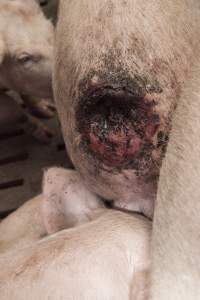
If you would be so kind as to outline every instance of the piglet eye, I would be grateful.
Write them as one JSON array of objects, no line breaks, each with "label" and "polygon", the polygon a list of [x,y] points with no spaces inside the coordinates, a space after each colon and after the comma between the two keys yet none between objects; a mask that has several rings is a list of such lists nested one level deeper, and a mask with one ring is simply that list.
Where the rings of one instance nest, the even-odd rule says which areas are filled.
[{"label": "piglet eye", "polygon": [[17,61],[22,64],[24,64],[28,62],[31,62],[33,59],[32,55],[31,55],[27,53],[23,53],[21,54],[17,57]]}]

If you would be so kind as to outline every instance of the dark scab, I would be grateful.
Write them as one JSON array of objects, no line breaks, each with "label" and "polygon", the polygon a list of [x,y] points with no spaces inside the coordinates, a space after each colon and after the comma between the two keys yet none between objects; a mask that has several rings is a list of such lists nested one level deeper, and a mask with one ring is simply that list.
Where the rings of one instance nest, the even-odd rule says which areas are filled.
[{"label": "dark scab", "polygon": [[152,121],[154,125],[159,125],[160,123],[160,118],[158,114],[153,114],[152,117]]},{"label": "dark scab", "polygon": [[[91,127],[91,121],[98,130],[98,137],[100,142],[106,145],[106,150],[114,155],[116,150],[114,145],[107,139],[109,128],[113,133],[123,127],[124,135],[128,136],[129,129],[130,124],[134,128],[135,132],[144,142],[139,153],[135,153],[133,157],[123,161],[121,165],[111,166],[112,172],[125,168],[135,169],[138,176],[142,176],[150,167],[153,163],[151,158],[151,154],[155,147],[151,142],[151,133],[155,134],[160,122],[159,116],[153,112],[157,102],[153,99],[147,103],[144,99],[146,94],[162,93],[162,89],[157,82],[150,81],[143,75],[137,74],[133,77],[129,75],[129,71],[119,62],[120,53],[109,51],[102,59],[102,65],[100,70],[91,70],[81,81],[79,87],[79,96],[76,103],[76,110],[77,130],[81,133],[82,139],[81,146],[90,159],[93,159],[93,163],[98,168],[104,168],[104,163],[102,163],[102,157],[97,155],[89,150],[90,139],[88,139],[88,133]],[[97,76],[99,84],[94,88],[89,88],[88,83],[93,76]],[[155,127],[155,130],[150,128],[150,138],[147,139],[145,133],[145,127],[148,124]],[[111,117],[112,106],[114,101],[118,104]],[[128,138],[126,142],[127,147],[131,146]],[[131,123],[127,126],[127,122]],[[148,110],[149,115],[146,114]]]},{"label": "dark scab", "polygon": [[119,67],[117,69],[113,61],[113,53],[109,54],[103,58],[106,70],[105,71],[101,70],[97,71],[91,70],[86,77],[80,80],[79,87],[79,91],[80,93],[78,101],[79,102],[83,100],[83,97],[89,97],[91,93],[94,93],[94,88],[90,88],[91,77],[98,77],[99,83],[97,89],[104,88],[106,93],[106,88],[115,90],[123,90],[131,93],[138,97],[143,97],[146,93],[146,88],[147,80],[143,78],[138,75],[135,75],[134,78],[130,77],[128,71]]},{"label": "dark scab", "polygon": [[159,94],[163,92],[163,90],[160,86],[158,82],[155,82],[154,85],[149,85],[151,84],[146,85],[146,92],[152,94],[150,93],[154,93]]},{"label": "dark scab", "polygon": [[157,135],[157,147],[160,147],[164,145],[167,145],[168,141],[168,136],[165,132],[161,131],[159,131]]},{"label": "dark scab", "polygon": [[[105,87],[98,89],[82,100],[78,110],[77,111],[77,121],[78,129],[82,136],[84,151],[89,152],[96,159],[115,168],[129,168],[134,161],[135,165],[135,169],[142,169],[145,163],[140,164],[141,158],[140,154],[138,157],[138,151],[144,152],[143,155],[147,164],[150,160],[149,155],[147,152],[152,151],[153,145],[146,141],[146,137],[151,138],[160,120],[158,115],[153,113],[151,103],[145,101],[145,99],[134,94],[124,88],[105,86]],[[148,150],[144,147],[148,144]]]}]

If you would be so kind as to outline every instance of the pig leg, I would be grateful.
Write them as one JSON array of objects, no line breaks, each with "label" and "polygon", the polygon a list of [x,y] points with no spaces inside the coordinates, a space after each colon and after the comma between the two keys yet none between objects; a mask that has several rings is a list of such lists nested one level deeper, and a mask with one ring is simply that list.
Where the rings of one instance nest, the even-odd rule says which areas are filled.
[{"label": "pig leg", "polygon": [[61,168],[55,168],[57,167],[49,169],[44,175],[43,188],[43,217],[45,226],[48,233],[51,234],[66,228],[73,227],[88,221],[92,219],[92,215],[95,215],[94,211],[98,209],[98,213],[101,211],[100,208],[104,211],[104,205],[101,199],[97,196],[89,191],[83,183],[77,171],[71,170],[65,170]]},{"label": "pig leg", "polygon": [[199,233],[200,227],[200,144],[200,58],[199,56],[195,69],[190,80],[189,80],[176,110],[172,124],[172,129],[166,156],[162,166],[157,199],[155,207],[152,244],[153,252],[153,258],[151,295],[150,300],[187,300],[200,299],[200,237]]},{"label": "pig leg", "polygon": [[50,100],[44,99],[38,100],[34,98],[27,96],[21,96],[22,99],[29,109],[31,113],[37,117],[42,118],[52,118],[55,114],[55,110],[56,112],[55,106]]},{"label": "pig leg", "polygon": [[[94,192],[106,199],[112,201],[118,207],[141,212],[148,217],[152,217],[156,195],[160,167],[167,143],[171,117],[183,84],[187,79],[188,72],[198,51],[200,22],[199,9],[199,0],[190,1],[186,0],[169,1],[127,0],[97,0],[71,1],[60,1],[59,8],[59,15],[56,33],[54,75],[54,91],[56,104],[61,122],[63,135],[69,155],[76,169],[80,171],[84,179]],[[180,14],[182,19],[176,17]]]},{"label": "pig leg", "polygon": [[16,123],[19,122],[25,121],[26,117],[25,118],[24,113],[20,106],[10,97],[3,93],[0,93],[0,129],[6,129]]},{"label": "pig leg", "polygon": [[30,134],[36,139],[40,142],[46,144],[50,143],[51,139],[52,138],[54,134],[50,129],[37,119],[29,114],[27,113],[25,114],[26,118],[26,123],[24,124],[24,128],[26,132]]},{"label": "pig leg", "polygon": [[5,129],[6,130],[11,126],[14,124],[19,123],[25,131],[26,132],[34,137],[39,141],[43,143],[48,143],[53,135],[53,132],[41,122],[24,111],[16,102],[16,101],[9,96],[3,93],[0,93],[0,128],[4,130]]}]

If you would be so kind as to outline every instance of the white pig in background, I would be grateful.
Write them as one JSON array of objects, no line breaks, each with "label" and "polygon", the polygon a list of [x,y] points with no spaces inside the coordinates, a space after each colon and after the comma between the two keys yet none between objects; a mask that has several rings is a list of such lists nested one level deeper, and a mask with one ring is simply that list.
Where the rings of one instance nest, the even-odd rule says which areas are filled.
[{"label": "white pig in background", "polygon": [[[80,181],[79,177],[75,171],[68,171],[57,168],[51,168],[44,176],[44,194],[26,204],[0,223],[0,233],[1,237],[0,246],[0,300],[23,300],[27,299],[34,300],[58,300],[62,299],[101,300],[128,300],[132,290],[133,300],[147,300],[148,292],[148,275],[150,264],[150,244],[151,222],[141,216],[105,208],[100,199],[88,191]],[[66,229],[42,239],[49,232],[55,232],[62,227]],[[46,218],[44,224],[42,218]],[[52,213],[52,218],[48,219]]]},{"label": "white pig in background", "polygon": [[[46,99],[53,97],[52,90],[52,68],[54,37],[54,29],[52,23],[46,19],[38,3],[31,0],[15,0],[9,1],[5,0],[1,0],[0,5],[0,85],[1,95],[6,90],[11,90],[17,92],[30,110],[32,114],[41,117],[50,117],[54,115],[54,105]],[[33,121],[36,132],[39,129],[44,131],[43,138],[48,135],[48,131],[38,122]],[[1,109],[1,98],[0,100],[0,111]],[[9,112],[9,104],[7,110]],[[34,119],[29,120],[30,122]],[[0,122],[1,124],[1,115]]]}]

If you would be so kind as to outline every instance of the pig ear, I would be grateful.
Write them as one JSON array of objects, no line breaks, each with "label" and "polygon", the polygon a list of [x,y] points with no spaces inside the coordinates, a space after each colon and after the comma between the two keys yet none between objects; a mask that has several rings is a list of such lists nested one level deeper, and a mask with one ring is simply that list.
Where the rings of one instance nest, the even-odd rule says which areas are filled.
[{"label": "pig ear", "polygon": [[6,53],[6,44],[2,36],[0,36],[0,65],[1,65],[5,57]]}]

